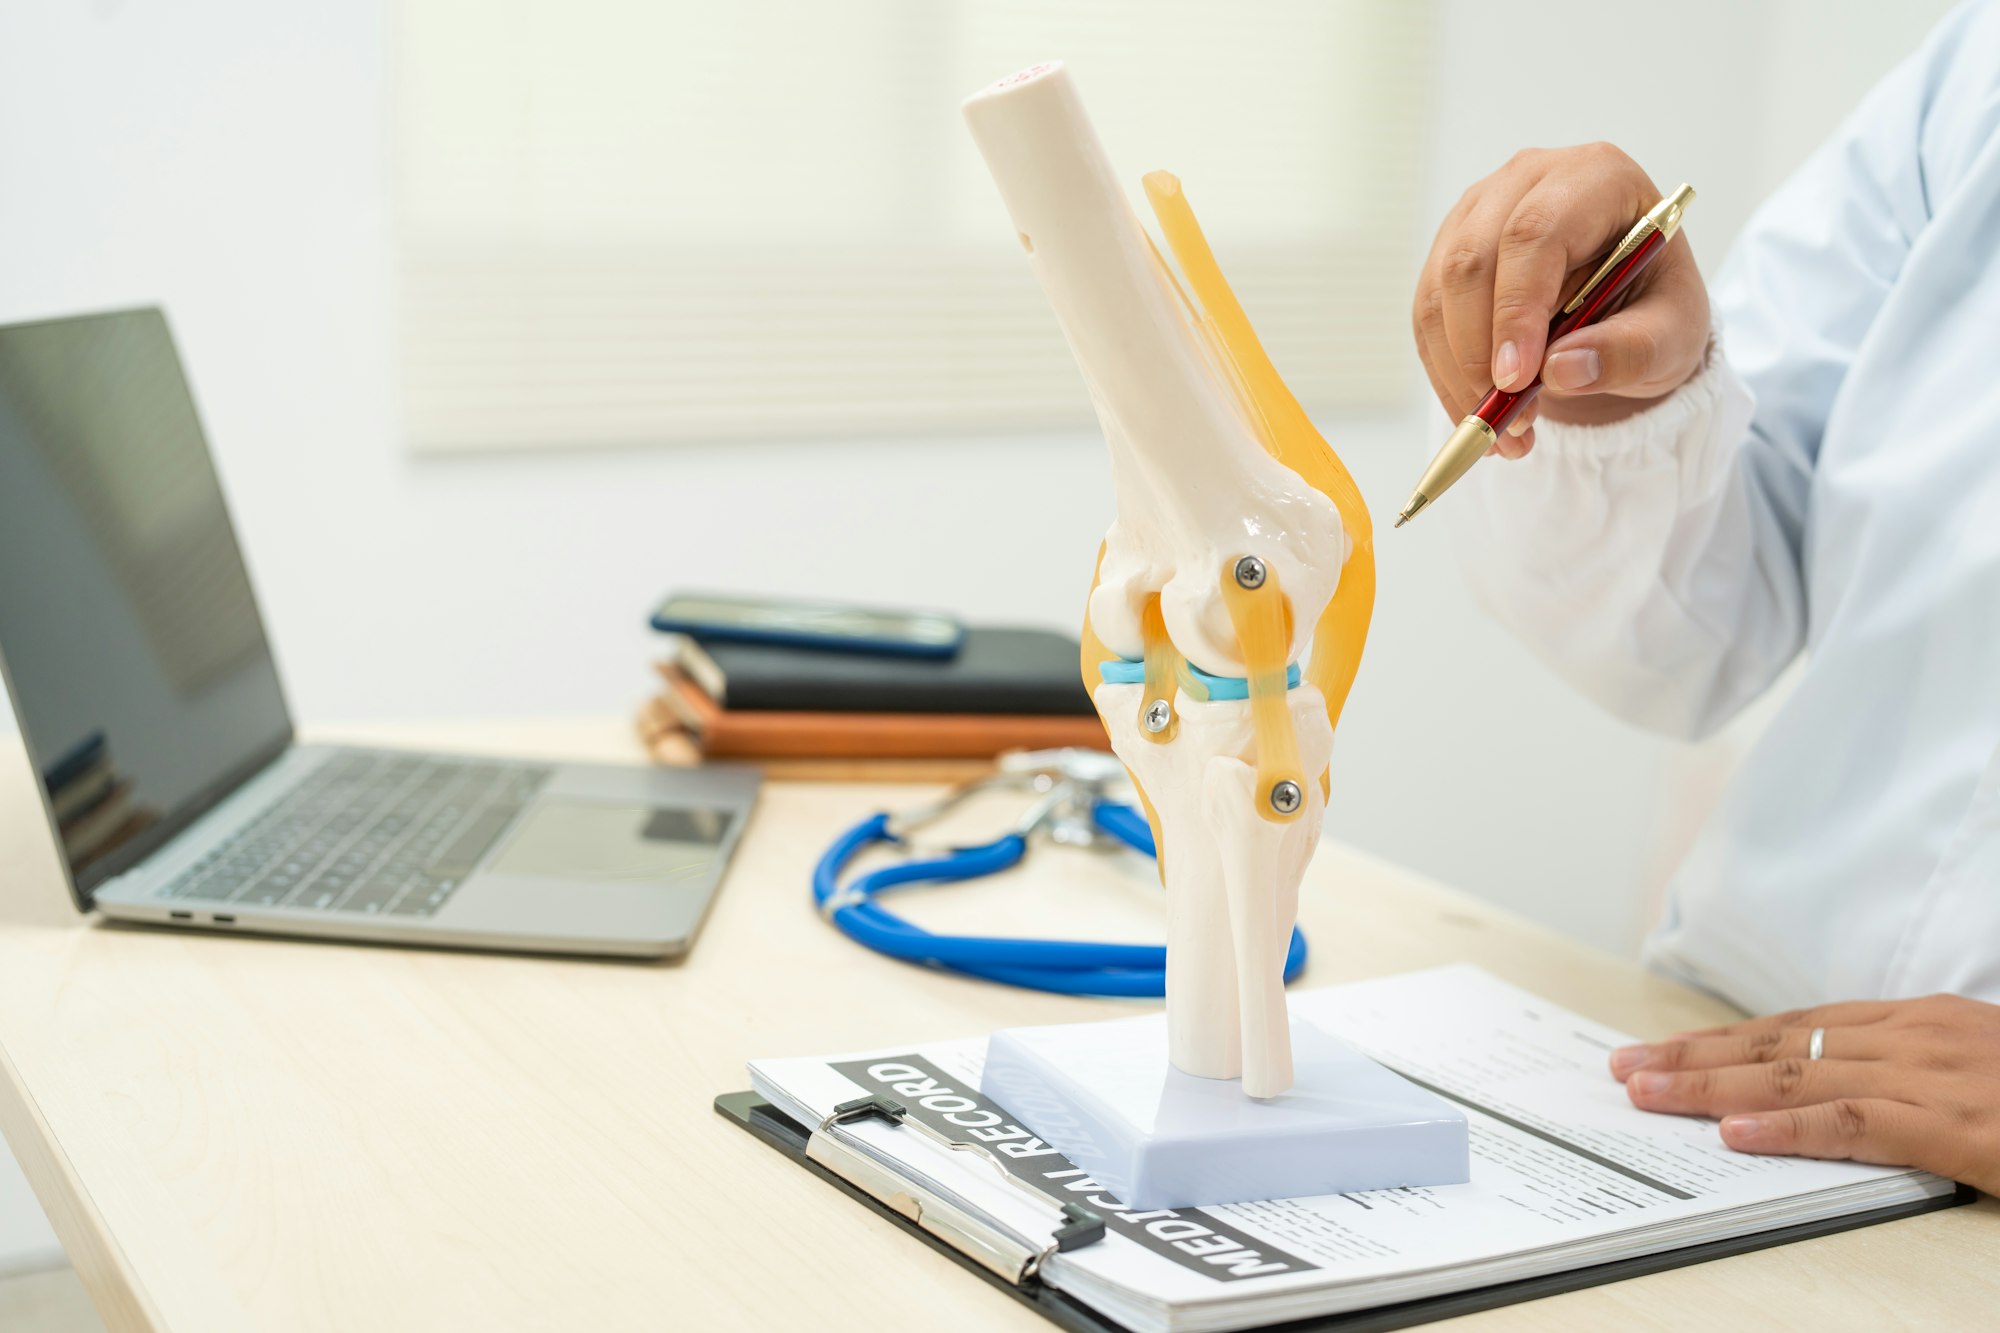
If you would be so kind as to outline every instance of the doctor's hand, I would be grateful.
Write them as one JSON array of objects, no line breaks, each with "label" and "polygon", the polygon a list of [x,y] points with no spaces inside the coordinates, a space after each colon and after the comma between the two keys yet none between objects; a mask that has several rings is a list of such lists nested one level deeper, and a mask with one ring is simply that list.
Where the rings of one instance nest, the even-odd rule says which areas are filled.
[{"label": "doctor's hand", "polygon": [[1418,282],[1412,314],[1417,346],[1437,397],[1455,422],[1471,412],[1491,388],[1520,389],[1541,372],[1545,389],[1496,445],[1503,457],[1519,458],[1531,449],[1537,412],[1556,420],[1604,423],[1635,413],[1676,389],[1700,368],[1710,330],[1707,294],[1684,233],[1638,277],[1616,313],[1546,348],[1547,327],[1561,305],[1586,281],[1604,255],[1663,194],[1633,159],[1611,145],[1600,143],[1566,148],[1524,150],[1465,192],[1441,226]]},{"label": "doctor's hand", "polygon": [[[1720,1118],[1721,1139],[1731,1148],[1750,1153],[1831,1158],[1919,1168],[2000,1194],[2000,1007],[1953,995],[1920,999],[1833,1004],[1685,1034],[1652,1045],[1621,1048],[1610,1059],[1612,1074],[1624,1080],[1631,1101],[1644,1110]],[[1811,1032],[1823,1027],[1822,1059],[1809,1059]]]}]

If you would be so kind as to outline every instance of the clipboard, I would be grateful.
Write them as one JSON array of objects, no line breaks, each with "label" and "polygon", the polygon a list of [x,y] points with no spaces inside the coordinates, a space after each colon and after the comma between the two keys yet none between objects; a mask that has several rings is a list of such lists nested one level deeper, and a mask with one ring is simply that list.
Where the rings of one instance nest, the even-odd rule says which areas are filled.
[{"label": "clipboard", "polygon": [[[983,1239],[960,1236],[959,1220],[945,1201],[920,1197],[907,1182],[881,1170],[874,1162],[844,1148],[836,1137],[806,1128],[750,1090],[717,1096],[713,1106],[717,1113],[996,1288],[1071,1333],[1132,1333],[1128,1329],[1042,1281],[1026,1257],[1095,1242],[1088,1211],[1070,1204],[1059,1217],[1051,1200],[1051,1233],[1039,1252],[1010,1241],[996,1250]],[[1440,1296],[1266,1326],[1290,1333],[1381,1333],[1899,1219],[1973,1202],[1978,1192],[1961,1184],[1954,1193],[1849,1215],[1804,1223]],[[900,1108],[882,1098],[863,1098],[836,1111],[836,1116],[871,1114],[899,1120]],[[900,1122],[921,1129],[917,1120]]]}]

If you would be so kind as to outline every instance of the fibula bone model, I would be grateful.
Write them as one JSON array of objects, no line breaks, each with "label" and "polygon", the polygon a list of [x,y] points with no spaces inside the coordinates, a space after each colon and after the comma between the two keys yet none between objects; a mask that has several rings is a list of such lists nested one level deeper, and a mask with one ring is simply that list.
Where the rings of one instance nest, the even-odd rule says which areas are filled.
[{"label": "fibula bone model", "polygon": [[1176,178],[1162,171],[1144,176],[1144,191],[1186,285],[1174,276],[1126,200],[1066,70],[1055,62],[1027,69],[968,99],[964,114],[1086,380],[1111,453],[1117,516],[1101,547],[1082,637],[1085,682],[1146,807],[1168,900],[1167,1009],[1171,1063],[1193,1076],[1240,1079],[1248,1096],[1275,1097],[1293,1083],[1282,967],[1303,874],[1316,846],[1326,806],[1332,734],[1361,657],[1375,595],[1371,523],[1356,485],[1276,372],[1214,259]]}]

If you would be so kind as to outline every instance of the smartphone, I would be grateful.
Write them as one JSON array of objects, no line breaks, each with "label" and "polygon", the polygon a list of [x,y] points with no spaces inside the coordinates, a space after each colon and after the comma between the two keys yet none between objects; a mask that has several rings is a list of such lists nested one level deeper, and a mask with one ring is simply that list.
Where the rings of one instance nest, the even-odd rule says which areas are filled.
[{"label": "smartphone", "polygon": [[765,600],[727,595],[689,593],[669,595],[652,614],[651,623],[656,630],[686,634],[702,640],[774,644],[858,653],[948,659],[956,654],[966,633],[961,622],[939,613],[888,610],[824,603]]}]

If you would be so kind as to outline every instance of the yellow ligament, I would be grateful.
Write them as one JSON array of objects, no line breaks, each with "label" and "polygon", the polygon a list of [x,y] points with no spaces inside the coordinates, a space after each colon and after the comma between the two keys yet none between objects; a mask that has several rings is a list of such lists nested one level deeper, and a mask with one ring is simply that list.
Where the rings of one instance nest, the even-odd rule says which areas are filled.
[{"label": "yellow ligament", "polygon": [[[1085,617],[1080,636],[1081,650],[1081,671],[1086,690],[1091,696],[1095,706],[1097,686],[1101,683],[1103,663],[1120,659],[1097,635],[1090,620],[1087,600]],[[1127,771],[1144,811],[1154,839],[1157,856],[1156,872],[1164,885],[1167,850],[1155,805],[1136,775],[1127,767]],[[1090,589],[1093,594],[1099,585],[1104,548],[1101,543]],[[1100,717],[1108,731],[1111,724],[1099,708]]]},{"label": "yellow ligament", "polygon": [[[1160,595],[1155,593],[1148,596],[1143,610],[1142,623],[1145,686],[1140,702],[1139,726],[1141,735],[1155,743],[1167,743],[1177,736],[1179,729],[1178,699],[1179,679],[1184,660],[1169,638],[1165,627]],[[1146,724],[1146,713],[1154,701],[1164,700],[1170,709],[1168,726],[1157,732],[1151,731]]]},{"label": "yellow ligament", "polygon": [[1272,804],[1272,792],[1280,782],[1294,782],[1303,798],[1304,780],[1289,701],[1288,672],[1292,622],[1291,608],[1280,587],[1276,570],[1267,567],[1263,583],[1255,589],[1244,588],[1236,577],[1234,557],[1223,564],[1220,589],[1245,664],[1249,704],[1256,746],[1256,786],[1258,813],[1271,822],[1288,822],[1304,809],[1303,799],[1288,812],[1281,812]]},{"label": "yellow ligament", "polygon": [[[1314,629],[1312,654],[1302,673],[1324,695],[1329,723],[1336,726],[1359,665],[1372,614],[1376,582],[1370,517],[1357,485],[1280,377],[1217,264],[1176,177],[1163,171],[1144,177],[1146,193],[1169,245],[1204,313],[1200,325],[1232,367],[1249,416],[1265,449],[1333,502],[1340,515],[1351,547],[1334,596]],[[1328,774],[1319,775],[1323,795],[1328,789]],[[1225,597],[1234,572],[1225,570]]]}]

